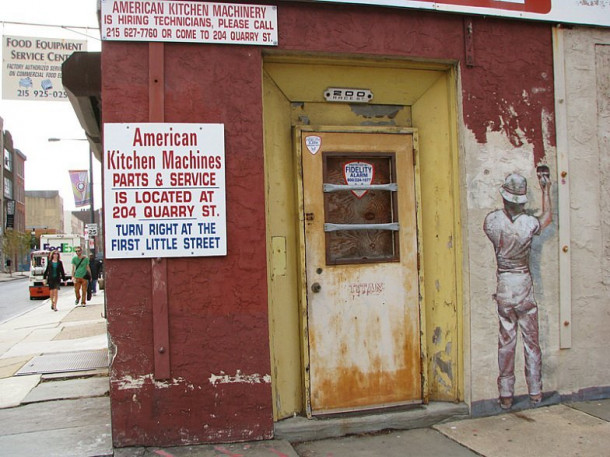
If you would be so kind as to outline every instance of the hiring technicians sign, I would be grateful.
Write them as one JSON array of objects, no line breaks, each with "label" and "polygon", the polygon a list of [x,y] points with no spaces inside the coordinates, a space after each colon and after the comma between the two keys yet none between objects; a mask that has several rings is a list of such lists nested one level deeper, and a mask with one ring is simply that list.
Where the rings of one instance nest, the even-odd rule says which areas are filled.
[{"label": "hiring technicians sign", "polygon": [[160,123],[104,124],[104,138],[105,254],[107,258],[128,258],[206,256],[218,256],[227,254],[226,226],[225,181],[224,124],[182,124]]},{"label": "hiring technicians sign", "polygon": [[102,0],[101,36],[103,40],[181,42],[258,45],[276,46],[278,42],[277,23],[277,6],[202,2],[143,0]]}]

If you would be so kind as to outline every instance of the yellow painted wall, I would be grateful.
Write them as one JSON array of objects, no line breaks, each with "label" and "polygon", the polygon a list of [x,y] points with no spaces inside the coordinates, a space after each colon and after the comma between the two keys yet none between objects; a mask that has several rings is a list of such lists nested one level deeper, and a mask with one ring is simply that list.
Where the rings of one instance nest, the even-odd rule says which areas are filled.
[{"label": "yellow painted wall", "polygon": [[[303,394],[301,345],[299,309],[299,290],[298,241],[297,230],[300,218],[296,207],[294,169],[295,165],[293,161],[290,118],[290,103],[271,79],[265,73],[264,80],[265,154],[266,180],[267,241],[268,263],[269,313],[271,347],[272,389],[275,419],[281,418],[302,410]],[[279,249],[284,245],[286,250]]]},{"label": "yellow painted wall", "polygon": [[[301,335],[302,321],[302,266],[300,260],[299,232],[302,228],[302,212],[298,207],[295,170],[299,172],[290,131],[294,125],[341,125],[352,126],[379,125],[415,127],[419,130],[419,148],[422,197],[423,234],[419,236],[424,252],[424,281],[425,297],[422,328],[427,336],[423,349],[427,354],[424,369],[431,400],[457,400],[462,398],[461,342],[458,329],[461,324],[461,305],[459,289],[460,244],[457,181],[457,157],[455,109],[455,79],[452,67],[446,65],[380,61],[354,62],[339,59],[297,60],[293,58],[268,57],[264,64],[263,101],[265,132],[265,145],[268,275],[274,418],[278,420],[304,411],[305,335]],[[360,106],[326,103],[323,97],[324,89],[339,86],[371,89],[374,95],[372,105]]]},{"label": "yellow painted wall", "polygon": [[462,323],[461,280],[460,276],[461,256],[461,239],[459,211],[459,182],[455,109],[455,79],[452,71],[447,71],[413,106],[414,127],[419,131],[420,163],[422,190],[422,216],[424,264],[424,283],[426,303],[426,319],[425,325],[429,394],[431,399],[451,401],[463,397],[463,376],[461,327]]}]

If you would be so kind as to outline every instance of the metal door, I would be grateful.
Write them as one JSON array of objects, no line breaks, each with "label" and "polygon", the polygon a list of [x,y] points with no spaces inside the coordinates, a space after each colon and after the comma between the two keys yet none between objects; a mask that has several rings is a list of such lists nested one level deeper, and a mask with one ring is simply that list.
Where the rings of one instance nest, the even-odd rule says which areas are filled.
[{"label": "metal door", "polygon": [[413,133],[383,133],[308,131],[302,128],[296,131],[300,146],[302,167],[307,318],[306,327],[308,354],[306,373],[308,397],[308,415],[375,408],[422,402],[418,252],[417,233],[416,177],[414,168]]}]

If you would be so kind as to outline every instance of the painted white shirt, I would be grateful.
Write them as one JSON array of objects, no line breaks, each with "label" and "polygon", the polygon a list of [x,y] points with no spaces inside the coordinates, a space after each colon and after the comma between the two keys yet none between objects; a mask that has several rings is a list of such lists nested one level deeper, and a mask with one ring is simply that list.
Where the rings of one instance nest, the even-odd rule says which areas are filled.
[{"label": "painted white shirt", "polygon": [[488,214],[484,223],[484,230],[494,247],[497,261],[497,269],[498,273],[529,273],[529,260],[533,235],[539,235],[541,228],[538,218],[522,213],[512,220],[504,210],[500,209]]}]

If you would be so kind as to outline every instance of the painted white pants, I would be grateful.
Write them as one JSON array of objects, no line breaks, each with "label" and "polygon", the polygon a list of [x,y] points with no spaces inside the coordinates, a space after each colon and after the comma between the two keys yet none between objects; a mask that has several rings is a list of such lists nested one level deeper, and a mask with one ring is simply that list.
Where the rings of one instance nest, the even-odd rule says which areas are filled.
[{"label": "painted white pants", "polygon": [[514,371],[517,336],[517,326],[523,339],[525,366],[525,376],[528,389],[530,395],[536,395],[542,392],[541,371],[541,352],[539,344],[538,309],[534,298],[532,281],[529,272],[525,273],[498,273],[498,289],[495,295],[499,320],[498,356],[499,376],[497,381],[500,397],[512,397],[514,393],[515,376]]}]

